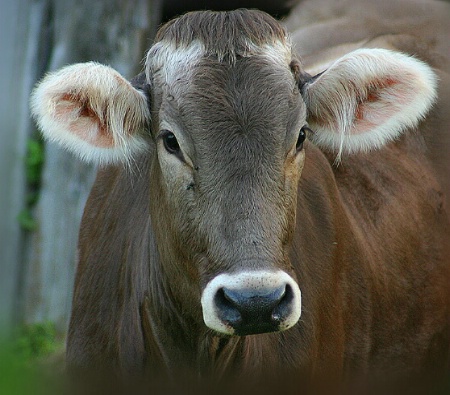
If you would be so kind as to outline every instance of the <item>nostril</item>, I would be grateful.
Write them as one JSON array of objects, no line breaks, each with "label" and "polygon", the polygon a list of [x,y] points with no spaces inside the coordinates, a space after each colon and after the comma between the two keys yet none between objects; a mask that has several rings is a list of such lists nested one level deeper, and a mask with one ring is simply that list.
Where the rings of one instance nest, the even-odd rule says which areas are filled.
[{"label": "nostril", "polygon": [[288,284],[285,285],[284,291],[280,298],[278,303],[273,310],[271,317],[273,321],[279,322],[283,321],[285,317],[289,316],[294,297],[294,293],[292,287]]},{"label": "nostril", "polygon": [[242,329],[245,328],[255,333],[266,331],[276,330],[290,313],[291,307],[290,305],[294,297],[292,288],[288,284],[284,284],[275,288],[270,288],[250,289],[246,288],[240,289],[232,289],[224,287],[220,288],[216,293],[214,301],[215,303],[216,313],[221,321],[232,327],[238,332],[243,332]]},{"label": "nostril", "polygon": [[217,292],[214,299],[218,314],[221,320],[233,326],[239,325],[242,321],[242,317],[237,306],[238,301],[237,301],[233,292],[227,292],[224,288],[220,288]]},{"label": "nostril", "polygon": [[234,291],[230,289],[225,288],[221,288],[220,291],[222,291],[224,297],[230,304],[234,306],[238,306],[242,297],[241,293]]}]

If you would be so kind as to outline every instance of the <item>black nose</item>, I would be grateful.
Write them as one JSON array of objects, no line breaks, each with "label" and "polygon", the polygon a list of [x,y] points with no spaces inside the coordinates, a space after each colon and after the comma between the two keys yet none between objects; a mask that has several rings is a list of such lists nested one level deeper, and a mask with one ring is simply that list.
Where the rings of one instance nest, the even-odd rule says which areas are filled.
[{"label": "black nose", "polygon": [[294,297],[292,289],[289,284],[284,284],[276,288],[248,289],[236,289],[220,288],[215,295],[215,302],[218,317],[226,324],[231,326],[237,335],[246,335],[278,331],[281,323],[291,314],[292,308],[292,301]]}]

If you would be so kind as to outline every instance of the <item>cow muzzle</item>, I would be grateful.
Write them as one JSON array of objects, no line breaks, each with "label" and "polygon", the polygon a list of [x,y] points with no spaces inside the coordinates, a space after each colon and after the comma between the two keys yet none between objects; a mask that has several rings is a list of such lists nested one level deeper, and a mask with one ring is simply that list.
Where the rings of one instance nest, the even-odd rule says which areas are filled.
[{"label": "cow muzzle", "polygon": [[221,333],[231,335],[247,335],[285,330],[296,324],[301,314],[301,292],[296,282],[285,272],[252,271],[233,274],[221,274],[212,279],[204,289],[201,300],[204,322],[210,328]]}]

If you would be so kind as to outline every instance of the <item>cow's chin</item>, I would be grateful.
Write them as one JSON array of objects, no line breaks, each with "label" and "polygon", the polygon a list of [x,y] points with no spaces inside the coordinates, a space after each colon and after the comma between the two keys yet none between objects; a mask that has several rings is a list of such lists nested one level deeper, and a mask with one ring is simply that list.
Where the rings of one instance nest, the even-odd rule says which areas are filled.
[{"label": "cow's chin", "polygon": [[274,272],[268,271],[246,271],[230,274],[221,274],[210,280],[203,291],[201,301],[204,321],[207,327],[221,334],[242,336],[256,334],[282,331],[290,328],[298,322],[301,314],[301,292],[293,278],[283,271],[279,270]]}]

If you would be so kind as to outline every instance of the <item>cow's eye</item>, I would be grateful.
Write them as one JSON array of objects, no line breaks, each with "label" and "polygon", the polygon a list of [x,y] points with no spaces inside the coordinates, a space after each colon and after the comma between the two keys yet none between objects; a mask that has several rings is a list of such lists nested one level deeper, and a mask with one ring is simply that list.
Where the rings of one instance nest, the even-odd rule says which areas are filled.
[{"label": "cow's eye", "polygon": [[164,131],[162,134],[162,137],[165,149],[170,153],[172,154],[176,154],[180,152],[180,147],[178,142],[175,136],[172,132],[168,131]]},{"label": "cow's eye", "polygon": [[298,152],[302,150],[304,141],[305,141],[306,137],[306,131],[310,128],[308,128],[305,126],[304,126],[300,129],[296,145],[296,151]]}]

